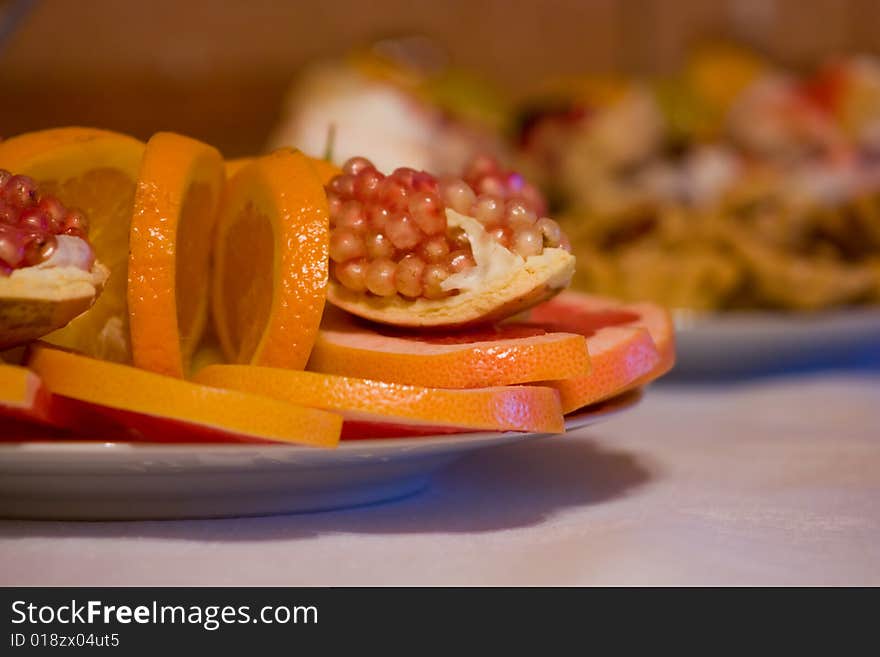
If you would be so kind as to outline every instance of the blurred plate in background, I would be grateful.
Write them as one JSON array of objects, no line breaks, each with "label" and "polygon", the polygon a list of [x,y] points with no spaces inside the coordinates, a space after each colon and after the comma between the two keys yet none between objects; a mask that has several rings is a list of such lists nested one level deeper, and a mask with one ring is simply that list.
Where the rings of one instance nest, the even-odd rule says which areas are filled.
[{"label": "blurred plate in background", "polygon": [[792,369],[834,365],[849,366],[880,364],[880,308],[862,308],[806,314],[792,314],[752,311],[706,314],[678,311],[675,316],[678,350],[673,376],[679,378],[719,378],[774,373]]}]

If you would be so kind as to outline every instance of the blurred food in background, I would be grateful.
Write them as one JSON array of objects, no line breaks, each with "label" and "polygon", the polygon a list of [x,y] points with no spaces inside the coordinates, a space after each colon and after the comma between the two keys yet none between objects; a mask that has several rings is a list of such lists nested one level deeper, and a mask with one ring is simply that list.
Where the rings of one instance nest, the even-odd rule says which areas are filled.
[{"label": "blurred food in background", "polygon": [[654,79],[596,75],[543,80],[536,92],[514,104],[485,83],[449,66],[440,48],[423,39],[386,40],[342,60],[314,64],[297,80],[271,145],[295,144],[314,155],[323,153],[333,130],[333,159],[339,163],[358,152],[369,152],[380,168],[403,166],[447,172],[456,170],[476,153],[488,153],[517,167],[543,188],[571,239],[579,262],[574,284],[582,290],[696,310],[762,309],[809,310],[880,302],[880,61],[869,57],[839,57],[806,72],[787,71],[757,53],[730,43],[713,43],[695,49],[676,75]]},{"label": "blurred food in background", "polygon": [[291,87],[282,121],[270,140],[269,148],[294,145],[312,156],[322,156],[329,147],[337,164],[367,152],[379,169],[390,171],[403,166],[445,174],[459,171],[478,153],[501,155],[505,152],[505,124],[512,115],[502,95],[490,85],[466,72],[450,66],[444,51],[427,38],[413,37],[385,40],[336,60],[318,62],[306,68]]},{"label": "blurred food in background", "polygon": [[754,308],[807,310],[880,301],[880,61],[865,57],[840,58],[802,76],[785,71],[745,49],[726,43],[697,49],[677,76],[653,81],[620,80],[603,86],[591,79],[569,84],[568,93],[536,112],[534,105],[525,112],[519,135],[522,156],[545,174],[541,179],[562,212],[578,258],[577,287],[630,299],[650,299],[673,307],[703,310]]}]

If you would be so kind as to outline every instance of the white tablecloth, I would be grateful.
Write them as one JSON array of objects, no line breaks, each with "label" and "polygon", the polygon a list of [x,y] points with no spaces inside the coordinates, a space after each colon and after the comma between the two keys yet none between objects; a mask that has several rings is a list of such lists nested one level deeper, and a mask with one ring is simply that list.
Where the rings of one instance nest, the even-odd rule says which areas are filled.
[{"label": "white tablecloth", "polygon": [[0,521],[0,583],[8,585],[377,585],[439,584],[458,585],[673,584],[880,584],[880,376],[826,373],[740,384],[707,386],[659,385],[649,390],[643,403],[628,414],[571,435],[489,450],[466,458],[438,475],[429,490],[402,501],[345,511],[261,518],[199,521],[97,523]]}]

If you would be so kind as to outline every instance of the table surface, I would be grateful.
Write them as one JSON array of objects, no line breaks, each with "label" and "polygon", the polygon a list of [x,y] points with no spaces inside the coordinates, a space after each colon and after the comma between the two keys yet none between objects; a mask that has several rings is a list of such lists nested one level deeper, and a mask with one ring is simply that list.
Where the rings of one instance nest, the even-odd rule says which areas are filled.
[{"label": "table surface", "polygon": [[406,500],[356,509],[312,514],[222,520],[79,523],[0,521],[0,585],[574,585],[587,584],[880,585],[880,375],[854,372],[810,374],[733,384],[653,386],[639,408],[602,424],[566,436],[482,451],[465,458],[437,475],[431,488]]}]

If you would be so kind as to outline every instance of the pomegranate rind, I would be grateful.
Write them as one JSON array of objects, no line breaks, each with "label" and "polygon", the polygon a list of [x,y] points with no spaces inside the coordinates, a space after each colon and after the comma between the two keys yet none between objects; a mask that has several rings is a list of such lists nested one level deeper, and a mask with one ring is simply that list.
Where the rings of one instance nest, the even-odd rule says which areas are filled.
[{"label": "pomegranate rind", "polygon": [[71,321],[92,307],[110,274],[107,268],[96,262],[89,271],[74,267],[43,268],[39,267],[29,267],[15,270],[8,276],[0,277],[0,349],[7,349],[39,338],[67,325]]},{"label": "pomegranate rind", "polygon": [[558,393],[551,388],[535,386],[515,386],[457,390],[407,385],[308,372],[242,365],[215,365],[204,368],[194,376],[194,380],[207,385],[264,395],[299,405],[343,414],[346,421],[456,429],[561,433],[564,428]]},{"label": "pomegranate rind", "polygon": [[424,334],[386,333],[355,320],[348,314],[336,309],[327,309],[307,367],[312,371],[414,385],[448,388],[471,388],[518,384],[556,378],[560,379],[589,373],[590,364],[586,341],[582,335],[562,332],[542,333],[521,337],[521,333],[500,327],[482,331],[450,334],[451,340],[434,340]]},{"label": "pomegranate rind", "polygon": [[409,300],[396,295],[389,297],[378,297],[352,291],[331,279],[328,288],[328,301],[334,305],[362,318],[383,324],[401,327],[462,327],[501,320],[524,311],[553,297],[569,285],[575,269],[575,256],[562,248],[547,248],[539,255],[527,258],[522,266],[513,268],[485,283],[442,299],[420,299]]}]

